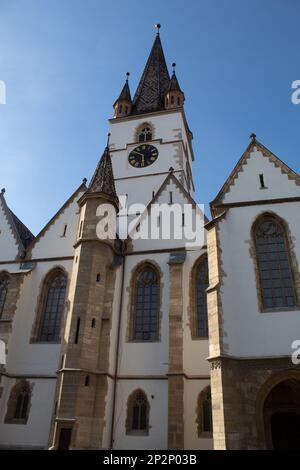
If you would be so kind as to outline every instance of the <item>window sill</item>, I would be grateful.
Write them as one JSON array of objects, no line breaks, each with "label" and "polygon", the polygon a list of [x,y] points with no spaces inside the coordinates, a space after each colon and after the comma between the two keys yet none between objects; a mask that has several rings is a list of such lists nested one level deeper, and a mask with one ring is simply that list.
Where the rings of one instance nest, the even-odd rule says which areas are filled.
[{"label": "window sill", "polygon": [[149,436],[149,432],[147,431],[129,431],[125,433],[127,434],[126,435],[130,436],[134,436],[145,437]]},{"label": "window sill", "polygon": [[27,420],[25,419],[8,419],[10,420],[6,420],[5,419],[4,424],[10,424],[25,425],[27,424]]},{"label": "window sill", "polygon": [[293,307],[280,307],[276,308],[262,309],[261,308],[260,313],[274,313],[287,312],[300,311],[300,307],[299,306],[295,306]]},{"label": "window sill", "polygon": [[34,340],[30,340],[30,344],[48,345],[60,345],[61,343],[61,341],[60,340],[56,341],[44,341]]},{"label": "window sill", "polygon": [[213,437],[213,433],[209,432],[203,432],[198,436],[199,438],[212,439]]},{"label": "window sill", "polygon": [[161,341],[157,339],[158,340],[128,340],[127,343],[138,344],[142,343],[144,344],[151,343],[149,344],[154,343],[160,343]]}]

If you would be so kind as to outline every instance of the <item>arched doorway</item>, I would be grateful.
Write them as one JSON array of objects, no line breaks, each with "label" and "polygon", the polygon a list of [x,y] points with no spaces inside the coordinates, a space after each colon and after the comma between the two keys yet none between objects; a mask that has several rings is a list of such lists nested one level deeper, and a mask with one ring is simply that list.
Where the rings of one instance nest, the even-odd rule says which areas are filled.
[{"label": "arched doorway", "polygon": [[279,383],[273,387],[265,399],[263,409],[263,414],[265,431],[266,445],[268,449],[282,450],[289,449],[300,449],[300,380],[294,378],[290,378]]}]

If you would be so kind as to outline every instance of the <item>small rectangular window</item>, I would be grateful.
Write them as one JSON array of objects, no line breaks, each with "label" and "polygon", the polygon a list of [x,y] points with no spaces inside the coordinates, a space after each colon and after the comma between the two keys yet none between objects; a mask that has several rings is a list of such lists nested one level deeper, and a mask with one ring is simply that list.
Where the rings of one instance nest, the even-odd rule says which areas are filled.
[{"label": "small rectangular window", "polygon": [[78,235],[80,239],[82,235],[83,221],[80,222],[79,235]]},{"label": "small rectangular window", "polygon": [[264,176],[265,175],[261,174],[259,176],[260,183],[260,187],[262,188],[266,188],[264,180]]},{"label": "small rectangular window", "polygon": [[169,203],[170,205],[173,204],[173,193],[171,192],[169,192]]},{"label": "small rectangular window", "polygon": [[65,224],[63,230],[61,237],[66,237],[67,228],[67,224]]}]

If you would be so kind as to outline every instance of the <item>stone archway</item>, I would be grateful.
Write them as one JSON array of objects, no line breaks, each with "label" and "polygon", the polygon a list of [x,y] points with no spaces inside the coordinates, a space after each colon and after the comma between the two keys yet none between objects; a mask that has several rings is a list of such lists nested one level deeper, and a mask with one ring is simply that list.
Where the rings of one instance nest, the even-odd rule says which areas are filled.
[{"label": "stone archway", "polygon": [[269,449],[300,449],[300,371],[295,371],[291,370],[277,374],[269,379],[260,391],[257,402],[257,419],[258,435],[261,447]]}]

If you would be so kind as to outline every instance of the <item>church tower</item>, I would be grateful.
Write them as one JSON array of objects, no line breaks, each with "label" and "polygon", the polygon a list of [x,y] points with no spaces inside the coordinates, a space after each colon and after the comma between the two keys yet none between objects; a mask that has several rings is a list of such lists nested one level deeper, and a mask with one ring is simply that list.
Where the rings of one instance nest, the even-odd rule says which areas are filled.
[{"label": "church tower", "polygon": [[[64,336],[65,341],[58,378],[56,401],[55,420],[53,426],[52,449],[99,449],[101,446],[104,423],[105,400],[108,388],[107,365],[109,350],[108,337],[111,319],[115,277],[115,271],[113,265],[116,249],[115,240],[102,240],[96,237],[96,228],[99,221],[98,212],[99,207],[104,204],[111,206],[117,211],[118,205],[108,145],[107,145],[87,190],[78,201],[80,210],[78,234],[75,246],[74,260],[69,292],[69,307]],[[98,373],[101,369],[103,374]]]},{"label": "church tower", "polygon": [[157,33],[149,56],[132,101],[128,81],[128,77],[120,95],[114,104],[114,116],[110,121],[111,142],[110,149],[117,191],[118,195],[126,195],[128,204],[138,201],[146,205],[151,201],[172,167],[175,175],[192,196],[194,189],[191,168],[194,157],[192,147],[192,134],[188,126],[184,110],[184,96],[175,73],[175,63],[172,77],[170,77],[163,50],[159,31],[160,25],[157,25]]}]

